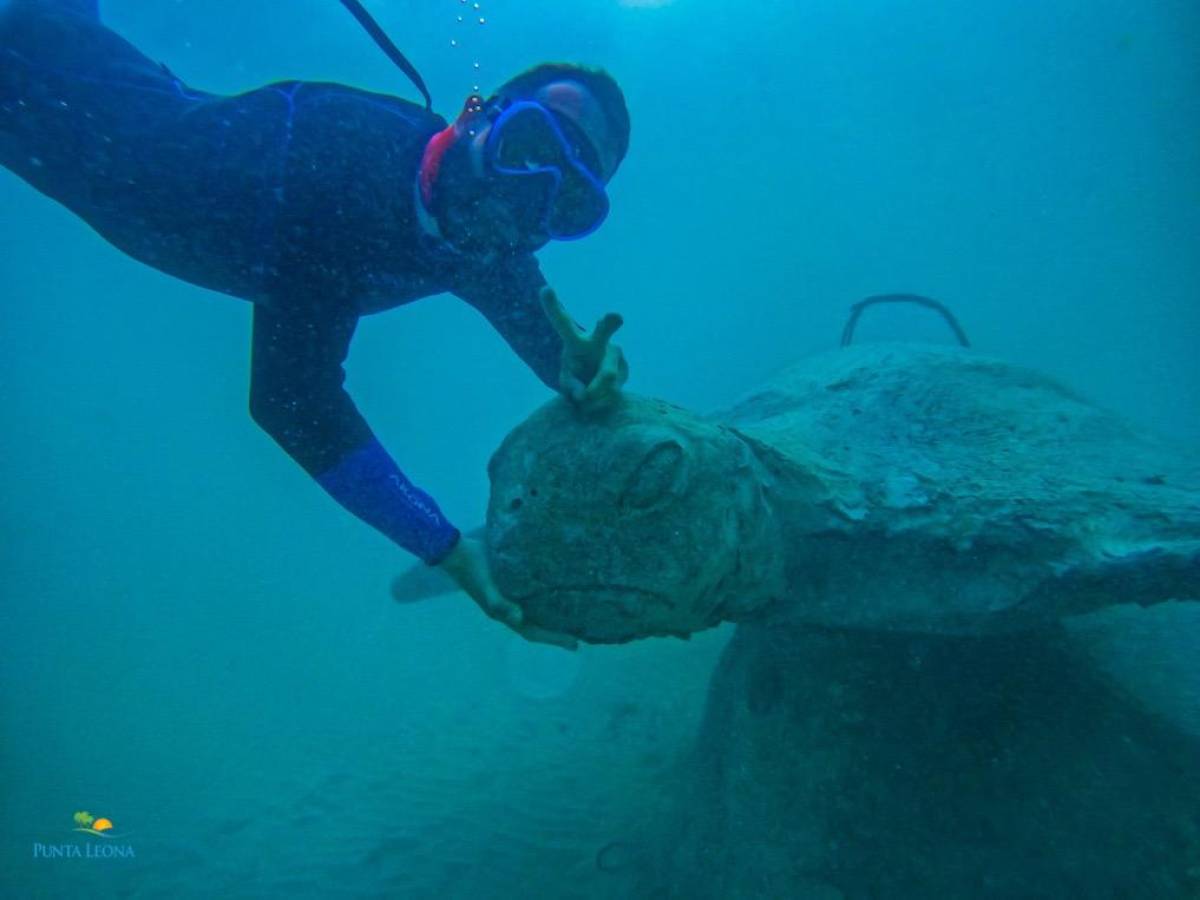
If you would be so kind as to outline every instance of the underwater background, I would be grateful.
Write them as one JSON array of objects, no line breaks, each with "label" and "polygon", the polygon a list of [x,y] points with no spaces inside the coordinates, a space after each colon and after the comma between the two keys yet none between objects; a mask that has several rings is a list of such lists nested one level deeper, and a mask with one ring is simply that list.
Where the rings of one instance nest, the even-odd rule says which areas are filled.
[{"label": "underwater background", "polygon": [[[388,598],[388,582],[410,559],[335,506],[247,416],[250,305],[172,280],[123,256],[68,213],[0,169],[0,390],[0,587],[0,896],[275,896],[624,897],[626,867],[700,718],[709,676],[730,628],[693,638],[563,652],[529,645],[483,617],[462,595],[401,607]],[[790,361],[835,345],[850,304],[868,294],[910,291],[946,301],[981,351],[1045,371],[1142,427],[1196,448],[1200,432],[1200,8],[1190,0],[930,3],[637,0],[424,1],[375,0],[368,6],[429,82],[439,111],[451,117],[476,83],[486,90],[543,59],[580,61],[608,68],[625,88],[633,120],[632,150],[611,187],[613,215],[594,237],[541,252],[543,270],[579,321],[619,310],[632,390],[703,410],[725,403]],[[483,520],[487,459],[506,433],[549,394],[470,307],[443,296],[362,320],[347,368],[352,396],[401,465],[465,529]],[[414,92],[336,1],[101,0],[104,21],[198,89],[232,92],[287,78],[336,81],[410,97]],[[33,859],[32,845],[70,843],[76,810],[108,817],[136,850],[135,860]],[[950,340],[940,320],[914,309],[868,311],[858,339]]]}]

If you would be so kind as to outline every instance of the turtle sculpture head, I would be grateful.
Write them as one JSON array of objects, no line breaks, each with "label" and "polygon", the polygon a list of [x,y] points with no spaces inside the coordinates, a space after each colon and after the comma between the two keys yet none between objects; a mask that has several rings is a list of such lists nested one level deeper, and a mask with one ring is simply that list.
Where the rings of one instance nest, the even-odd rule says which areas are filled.
[{"label": "turtle sculpture head", "polygon": [[615,643],[653,635],[683,635],[727,621],[744,619],[783,594],[781,536],[769,501],[766,477],[749,445],[734,431],[661,401],[625,394],[613,408],[585,418],[560,398],[548,403],[511,432],[488,464],[491,484],[486,533],[493,574],[502,593],[522,605],[528,621],[596,643]]}]

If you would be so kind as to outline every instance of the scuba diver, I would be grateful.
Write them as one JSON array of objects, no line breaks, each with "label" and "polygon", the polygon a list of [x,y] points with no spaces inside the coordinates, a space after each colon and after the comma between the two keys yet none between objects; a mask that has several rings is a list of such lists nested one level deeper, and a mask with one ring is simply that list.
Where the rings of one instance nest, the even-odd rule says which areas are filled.
[{"label": "scuba diver", "polygon": [[250,407],[252,418],[339,504],[430,565],[440,567],[486,612],[530,639],[574,647],[574,640],[523,624],[520,607],[504,598],[493,583],[483,545],[451,524],[431,497],[410,481],[380,444],[344,389],[343,364],[359,317],[449,291],[478,309],[539,378],[586,411],[616,398],[629,373],[622,352],[609,340],[622,321],[610,313],[588,334],[566,314],[540,272],[533,253],[552,240],[580,239],[598,228],[609,210],[606,187],[627,151],[630,125],[622,92],[608,73],[572,65],[543,64],[505,83],[490,98],[472,95],[453,124],[437,116],[421,78],[356,0],[341,1],[423,94],[425,105],[332,83],[286,81],[229,97],[196,91],[101,23],[97,0],[0,0],[0,164],[73,212],[124,253],[178,279],[253,302]]}]

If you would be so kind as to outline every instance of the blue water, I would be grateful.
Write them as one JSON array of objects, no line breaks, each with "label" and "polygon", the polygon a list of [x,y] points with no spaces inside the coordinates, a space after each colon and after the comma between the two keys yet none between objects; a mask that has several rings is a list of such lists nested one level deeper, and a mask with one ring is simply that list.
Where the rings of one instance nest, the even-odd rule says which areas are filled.
[{"label": "blue water", "polygon": [[[562,655],[531,648],[485,619],[461,596],[400,608],[387,599],[387,581],[409,562],[398,549],[335,507],[247,416],[249,305],[177,282],[124,257],[60,207],[0,170],[0,386],[0,586],[0,896],[231,896],[623,897],[622,875],[597,871],[596,852],[654,813],[655,792],[696,729],[711,668],[728,633]],[[1138,426],[1195,447],[1200,440],[1200,8],[1187,0],[940,4],[594,0],[415,4],[375,0],[371,9],[424,74],[442,113],[453,116],[466,93],[547,58],[602,64],[621,81],[634,119],[631,151],[611,188],[612,217],[594,237],[541,253],[545,273],[581,322],[617,309],[634,389],[702,410],[722,404],[793,359],[835,345],[849,303],[874,292],[913,291],[945,300],[981,350],[1051,373]],[[491,450],[547,393],[473,311],[449,298],[434,298],[361,322],[347,371],[358,406],[407,471],[464,528],[482,520]],[[281,3],[104,0],[105,22],[199,89],[231,92],[291,77],[414,94],[334,0]],[[35,859],[33,845],[71,843],[74,811],[109,817],[137,856],[120,860]],[[941,323],[914,310],[869,312],[859,336],[946,340]]]}]

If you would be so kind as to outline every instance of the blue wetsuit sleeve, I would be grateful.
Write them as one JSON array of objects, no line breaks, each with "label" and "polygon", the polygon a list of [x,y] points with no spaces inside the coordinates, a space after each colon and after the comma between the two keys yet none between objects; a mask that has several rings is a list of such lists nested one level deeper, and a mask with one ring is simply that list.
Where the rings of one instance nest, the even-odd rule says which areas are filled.
[{"label": "blue wetsuit sleeve", "polygon": [[411,482],[382,447],[344,389],[344,363],[358,317],[334,310],[288,308],[280,311],[256,305],[253,325],[250,404],[253,419],[344,508],[432,566],[442,561],[458,542],[459,532],[444,516],[434,500]]},{"label": "blue wetsuit sleeve", "polygon": [[559,387],[559,372],[562,354],[562,341],[543,310],[539,297],[540,289],[547,283],[533,255],[523,255],[476,275],[454,286],[455,293],[483,314],[497,331],[543,383],[556,392]]}]

